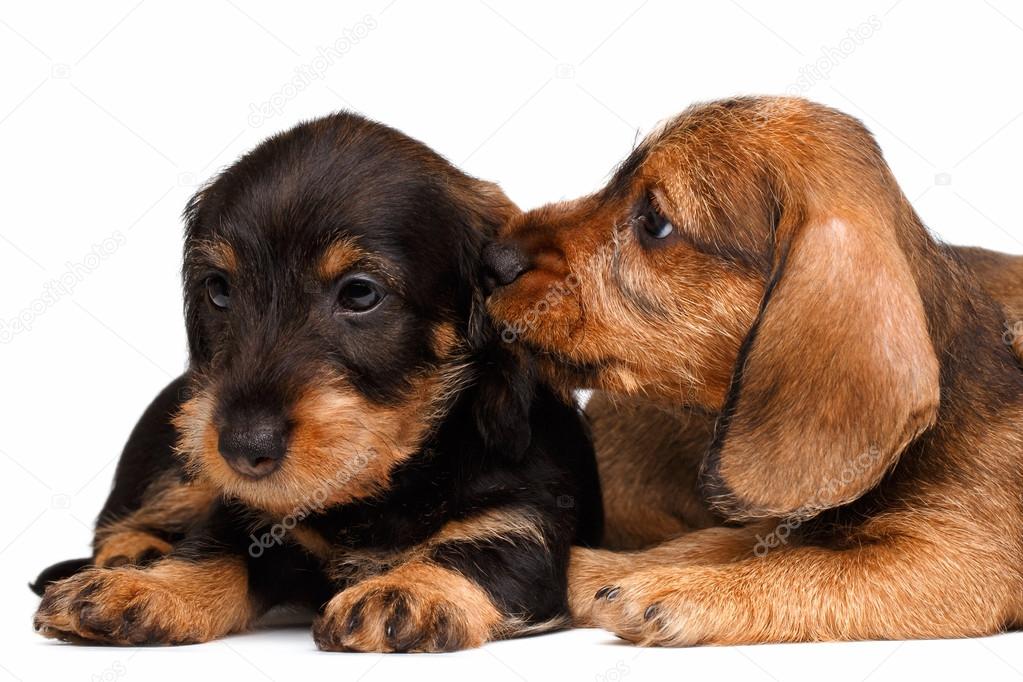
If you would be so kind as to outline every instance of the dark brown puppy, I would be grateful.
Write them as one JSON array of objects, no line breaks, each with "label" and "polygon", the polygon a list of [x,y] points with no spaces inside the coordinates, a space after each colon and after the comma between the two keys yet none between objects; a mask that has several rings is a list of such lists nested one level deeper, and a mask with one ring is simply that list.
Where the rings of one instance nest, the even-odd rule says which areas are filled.
[{"label": "dark brown puppy", "polygon": [[601,515],[592,450],[577,411],[534,382],[527,360],[499,340],[484,311],[479,257],[483,241],[518,210],[495,185],[466,176],[428,148],[396,131],[351,114],[338,114],[297,127],[258,146],[196,195],[188,210],[184,275],[190,370],[155,399],[128,442],[97,530],[93,560],[56,566],[39,580],[47,586],[35,623],[44,636],[119,644],[201,642],[245,629],[268,608],[287,601],[321,609],[313,631],[320,648],[368,651],[437,651],[476,646],[491,639],[546,629],[567,621],[566,576],[569,544],[597,540]]},{"label": "dark brown puppy", "polygon": [[[516,216],[485,254],[498,288],[489,303],[509,342],[518,339],[539,353],[548,377],[567,388],[600,388],[591,405],[613,546],[638,547],[675,537],[652,549],[625,553],[583,549],[573,556],[571,605],[579,622],[602,625],[629,640],[650,645],[969,636],[994,633],[1023,621],[1023,378],[1005,317],[1023,292],[1020,259],[945,247],[930,236],[903,195],[869,132],[850,116],[800,99],[741,98],[692,107],[646,139],[623,164],[606,188],[591,196]],[[1003,310],[983,288],[978,272],[994,294],[1010,299]]]}]

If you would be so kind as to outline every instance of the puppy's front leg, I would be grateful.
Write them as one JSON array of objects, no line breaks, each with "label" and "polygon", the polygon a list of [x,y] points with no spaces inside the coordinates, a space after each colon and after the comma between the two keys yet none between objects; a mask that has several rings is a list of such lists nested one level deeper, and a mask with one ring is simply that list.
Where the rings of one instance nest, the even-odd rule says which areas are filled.
[{"label": "puppy's front leg", "polygon": [[250,527],[243,511],[220,502],[213,509],[201,527],[197,527],[165,557],[145,567],[132,566],[90,568],[48,585],[35,617],[35,627],[43,636],[74,641],[84,640],[123,645],[192,643],[208,641],[244,629],[267,608],[286,597],[286,592],[275,588],[275,583],[289,582],[287,557],[291,557],[281,548],[274,557],[257,560],[246,554],[244,529]]},{"label": "puppy's front leg", "polygon": [[[643,645],[740,644],[805,641],[938,638],[980,636],[998,632],[1018,618],[1020,605],[1005,547],[977,545],[981,533],[947,527],[944,535],[931,528],[935,541],[894,535],[838,550],[814,546],[783,546],[730,563],[669,565],[656,560],[606,585],[593,594],[593,621],[623,638]],[[742,529],[728,529],[740,543],[749,533]],[[687,536],[688,543],[698,542],[703,530]]]},{"label": "puppy's front leg", "polygon": [[603,609],[604,601],[594,597],[599,593],[604,597],[618,583],[634,573],[667,567],[676,571],[686,566],[710,565],[730,563],[753,555],[758,535],[770,533],[770,526],[752,526],[747,528],[737,529],[720,527],[701,530],[644,550],[623,552],[577,547],[572,548],[569,570],[569,603],[574,625],[578,627],[594,627],[599,621],[597,613]]},{"label": "puppy's front leg", "polygon": [[475,647],[494,639],[566,625],[565,575],[568,541],[541,509],[524,507],[489,509],[464,520],[452,521],[421,546],[414,548],[406,561],[384,573],[363,580],[335,595],[313,627],[317,645],[326,650],[441,652]]},{"label": "puppy's front leg", "polygon": [[221,555],[188,559],[170,556],[146,568],[129,567],[88,569],[48,586],[35,616],[35,627],[44,636],[67,640],[85,640],[121,645],[194,643],[208,641],[246,628],[257,613],[249,597],[246,563],[241,557]]}]

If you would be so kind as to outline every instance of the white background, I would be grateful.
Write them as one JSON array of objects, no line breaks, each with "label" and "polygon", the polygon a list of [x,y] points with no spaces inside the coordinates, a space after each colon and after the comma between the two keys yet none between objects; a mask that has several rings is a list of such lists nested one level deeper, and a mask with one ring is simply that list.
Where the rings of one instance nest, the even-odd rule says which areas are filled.
[{"label": "white background", "polygon": [[[1021,253],[1023,7],[1006,0],[964,6],[918,0],[852,3],[839,9],[814,1],[774,7],[748,0],[699,3],[631,0],[614,5],[481,1],[434,7],[410,0],[307,4],[221,0],[166,3],[130,0],[104,3],[24,3],[0,8],[0,342],[0,519],[0,679],[153,680],[228,675],[258,679],[388,679],[413,675],[492,680],[639,680],[658,674],[681,678],[884,680],[916,676],[1015,679],[1023,678],[1023,634],[972,641],[801,645],[639,651],[595,629],[494,644],[477,651],[435,657],[318,654],[306,627],[272,630],[182,649],[80,648],[44,641],[29,627],[36,600],[24,584],[51,561],[86,554],[92,520],[103,502],[120,446],[144,405],[186,363],[178,278],[182,207],[195,187],[263,138],[305,119],[347,106],[417,136],[475,175],[499,181],[522,207],[592,191],[630,149],[637,134],[692,102],[740,93],[801,93],[859,116],[875,131],[900,182],[930,227],[944,239]],[[335,47],[328,64],[317,48]],[[68,286],[54,297],[52,280]]]}]

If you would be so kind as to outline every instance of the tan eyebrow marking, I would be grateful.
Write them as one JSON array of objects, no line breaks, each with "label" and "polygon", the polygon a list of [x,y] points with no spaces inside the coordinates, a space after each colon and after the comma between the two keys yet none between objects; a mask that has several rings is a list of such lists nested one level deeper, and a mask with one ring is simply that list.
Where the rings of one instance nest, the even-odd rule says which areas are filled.
[{"label": "tan eyebrow marking", "polygon": [[333,243],[326,249],[317,266],[316,273],[322,282],[329,282],[336,279],[347,271],[357,266],[373,271],[384,279],[388,285],[399,291],[404,290],[401,281],[394,269],[385,259],[361,247],[354,238],[348,237],[339,240]]},{"label": "tan eyebrow marking", "polygon": [[368,254],[351,239],[341,239],[331,244],[320,259],[317,269],[317,273],[322,280],[327,281],[335,279],[358,262],[368,260]]},{"label": "tan eyebrow marking", "polygon": [[234,250],[227,242],[219,240],[197,240],[192,248],[198,257],[202,259],[212,266],[233,275],[237,271],[237,258]]}]

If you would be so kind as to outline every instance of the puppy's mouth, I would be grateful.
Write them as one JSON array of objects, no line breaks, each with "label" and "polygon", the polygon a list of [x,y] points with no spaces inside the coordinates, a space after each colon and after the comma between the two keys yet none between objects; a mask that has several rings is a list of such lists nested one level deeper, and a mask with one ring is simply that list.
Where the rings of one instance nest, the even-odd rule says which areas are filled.
[{"label": "puppy's mouth", "polygon": [[[620,391],[631,386],[635,383],[631,378],[633,374],[625,362],[616,358],[606,357],[581,359],[540,345],[524,339],[520,343],[533,360],[542,380],[569,400],[575,390],[603,390]],[[623,381],[623,377],[630,378]]]}]

